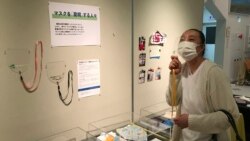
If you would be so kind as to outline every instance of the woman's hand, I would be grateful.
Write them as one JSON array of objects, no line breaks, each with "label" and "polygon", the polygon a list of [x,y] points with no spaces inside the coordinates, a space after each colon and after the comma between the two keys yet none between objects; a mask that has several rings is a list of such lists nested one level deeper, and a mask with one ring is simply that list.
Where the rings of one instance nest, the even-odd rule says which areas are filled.
[{"label": "woman's hand", "polygon": [[190,115],[186,114],[181,114],[183,115],[178,116],[175,118],[174,119],[174,123],[178,126],[183,129],[183,128],[187,128],[188,126],[188,116]]},{"label": "woman's hand", "polygon": [[169,65],[169,69],[171,70],[171,74],[174,68],[175,71],[176,76],[178,74],[181,72],[181,63],[178,58],[178,56],[171,56],[171,61]]}]

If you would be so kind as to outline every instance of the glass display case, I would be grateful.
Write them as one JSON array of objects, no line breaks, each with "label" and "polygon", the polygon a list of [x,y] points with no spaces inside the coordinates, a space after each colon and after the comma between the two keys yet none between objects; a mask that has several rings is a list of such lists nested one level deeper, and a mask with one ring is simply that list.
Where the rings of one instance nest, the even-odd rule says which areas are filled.
[{"label": "glass display case", "polygon": [[78,127],[71,129],[57,133],[43,138],[37,141],[96,141],[96,139],[91,135],[89,133]]},{"label": "glass display case", "polygon": [[[152,124],[150,124],[152,129],[158,130],[157,133],[157,134],[165,137],[169,139],[171,138],[171,133],[173,124],[172,119],[176,114],[176,108],[175,106],[172,110],[172,107],[168,105],[165,101],[159,103],[145,107],[140,110],[140,116],[151,120]],[[173,113],[172,111],[173,109]]]},{"label": "glass display case", "polygon": [[113,116],[97,121],[90,123],[89,122],[89,127],[88,132],[95,137],[99,141],[168,141],[170,137],[166,134],[161,134],[161,132],[165,132],[165,131],[169,132],[170,128],[171,127],[162,122],[160,122],[149,116],[143,116],[138,114],[132,113],[123,113],[125,114],[121,114],[114,116]]}]

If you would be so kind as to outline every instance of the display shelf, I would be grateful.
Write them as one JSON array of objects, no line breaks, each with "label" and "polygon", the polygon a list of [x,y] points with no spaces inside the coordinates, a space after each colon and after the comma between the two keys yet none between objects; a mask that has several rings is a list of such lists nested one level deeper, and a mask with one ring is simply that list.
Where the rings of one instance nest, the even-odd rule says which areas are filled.
[{"label": "display shelf", "polygon": [[57,133],[43,138],[37,141],[96,141],[96,138],[95,138],[90,134],[82,129],[78,127],[71,129]]},{"label": "display shelf", "polygon": [[[89,124],[89,129],[88,129],[90,134],[95,136],[98,140],[99,141],[105,141],[109,139],[117,141],[132,141],[130,140],[139,141],[149,141],[153,140],[162,141],[168,141],[169,137],[158,134],[161,130],[166,130],[170,127],[165,126],[161,123],[155,123],[155,120],[150,118],[144,117],[139,116],[139,114],[127,113],[117,115],[113,116],[97,121],[90,123]],[[158,128],[153,124],[159,124]]]}]

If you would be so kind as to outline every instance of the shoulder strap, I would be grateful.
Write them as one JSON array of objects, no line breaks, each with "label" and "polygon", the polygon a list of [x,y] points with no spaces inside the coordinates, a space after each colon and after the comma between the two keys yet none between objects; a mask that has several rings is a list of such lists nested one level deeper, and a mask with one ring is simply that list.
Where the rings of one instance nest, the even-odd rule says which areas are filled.
[{"label": "shoulder strap", "polygon": [[227,111],[223,109],[219,110],[217,110],[223,112],[225,115],[226,113],[226,115],[228,118],[229,123],[230,123],[233,128],[233,129],[235,132],[237,141],[243,141],[240,136],[237,129],[235,122],[231,114]]}]

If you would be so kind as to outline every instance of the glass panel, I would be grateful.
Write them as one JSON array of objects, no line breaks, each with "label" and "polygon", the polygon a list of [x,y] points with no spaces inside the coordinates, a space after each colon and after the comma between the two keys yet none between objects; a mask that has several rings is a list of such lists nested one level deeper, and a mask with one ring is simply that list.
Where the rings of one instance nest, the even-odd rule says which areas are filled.
[{"label": "glass panel", "polygon": [[65,74],[66,66],[64,61],[57,61],[55,62],[50,62],[46,64],[47,76],[48,78],[51,82],[56,84],[57,82],[61,82],[63,79]]},{"label": "glass panel", "polygon": [[30,51],[26,49],[7,49],[7,51],[6,49],[4,53],[6,56],[6,65],[13,71],[17,73],[19,73],[21,71],[22,73],[28,69],[29,66],[30,68]]},{"label": "glass panel", "polygon": [[96,139],[91,135],[82,129],[78,127],[68,130],[60,132],[44,138],[37,141],[96,141]]},{"label": "glass panel", "polygon": [[[153,140],[168,141],[168,137],[158,134],[158,132],[166,129],[167,128],[161,129],[164,127],[162,126],[156,127],[155,124],[159,124],[153,120],[149,118],[145,117],[141,117],[137,114],[127,113],[117,115],[113,116],[97,121],[93,122],[89,124],[89,130],[90,134],[95,136],[98,140],[102,141],[106,140],[110,138],[116,140],[123,140],[121,141],[128,140],[143,140],[141,141]],[[133,119],[132,118],[132,114],[133,116],[134,114]]]},{"label": "glass panel", "polygon": [[174,108],[174,112],[172,114],[172,107],[167,104],[166,101],[164,101],[162,102],[142,108],[140,112],[142,127],[147,128],[152,131],[164,137],[169,138],[171,137],[171,128],[173,124],[172,119],[175,115],[176,113]]}]

